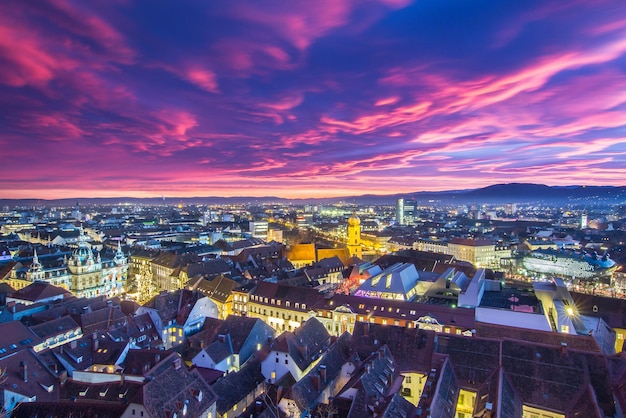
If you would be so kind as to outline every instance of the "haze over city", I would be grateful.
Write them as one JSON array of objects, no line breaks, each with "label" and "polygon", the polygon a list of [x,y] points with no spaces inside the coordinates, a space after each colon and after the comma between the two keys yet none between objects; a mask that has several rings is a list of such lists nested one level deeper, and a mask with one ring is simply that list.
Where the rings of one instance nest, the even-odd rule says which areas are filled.
[{"label": "haze over city", "polygon": [[126,196],[276,195],[283,197],[318,197],[481,187],[496,183],[531,182],[552,185],[625,185],[626,65],[626,3],[622,1],[445,1],[369,0],[181,2],[121,1],[93,2],[54,0],[4,2],[0,8],[0,135],[3,150],[0,194],[6,198],[48,198]]}]

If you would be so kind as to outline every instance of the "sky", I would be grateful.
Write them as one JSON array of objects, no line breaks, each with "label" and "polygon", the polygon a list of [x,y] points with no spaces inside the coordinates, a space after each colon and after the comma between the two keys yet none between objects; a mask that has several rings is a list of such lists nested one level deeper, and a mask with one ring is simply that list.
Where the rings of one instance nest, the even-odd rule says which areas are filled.
[{"label": "sky", "polygon": [[176,0],[3,0],[0,4],[0,198],[249,196],[322,197],[476,188],[498,183],[529,182],[551,185],[626,185],[626,0]]}]

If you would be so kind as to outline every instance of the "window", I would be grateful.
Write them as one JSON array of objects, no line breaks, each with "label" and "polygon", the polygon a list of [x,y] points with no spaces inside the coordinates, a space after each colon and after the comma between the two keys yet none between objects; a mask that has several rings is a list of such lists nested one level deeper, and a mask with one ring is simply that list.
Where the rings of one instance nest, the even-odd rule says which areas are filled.
[{"label": "window", "polygon": [[285,364],[288,364],[288,359],[285,359]]}]

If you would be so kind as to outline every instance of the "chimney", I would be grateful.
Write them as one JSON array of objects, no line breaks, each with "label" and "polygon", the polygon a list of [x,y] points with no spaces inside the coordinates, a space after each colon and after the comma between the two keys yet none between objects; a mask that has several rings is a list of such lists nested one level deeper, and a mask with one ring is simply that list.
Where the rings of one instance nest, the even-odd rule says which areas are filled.
[{"label": "chimney", "polygon": [[326,365],[320,365],[319,372],[322,384],[326,384],[327,374]]},{"label": "chimney", "polygon": [[73,340],[70,342],[70,346],[72,349],[76,349],[77,347],[77,340]]},{"label": "chimney", "polygon": [[155,364],[159,363],[161,359],[161,355],[158,353],[156,354],[155,355]]},{"label": "chimney", "polygon": [[566,342],[561,342],[561,346],[560,351],[562,357],[568,356],[567,355],[567,346],[568,346]]},{"label": "chimney", "polygon": [[94,352],[98,350],[99,344],[99,342],[96,331],[92,335],[92,348]]},{"label": "chimney", "polygon": [[313,375],[311,378],[316,389],[319,390],[320,390],[320,376],[318,375]]},{"label": "chimney", "polygon": [[20,368],[19,373],[20,371],[20,376],[25,383],[29,382],[28,381],[28,372],[27,365],[25,361],[20,361]]}]

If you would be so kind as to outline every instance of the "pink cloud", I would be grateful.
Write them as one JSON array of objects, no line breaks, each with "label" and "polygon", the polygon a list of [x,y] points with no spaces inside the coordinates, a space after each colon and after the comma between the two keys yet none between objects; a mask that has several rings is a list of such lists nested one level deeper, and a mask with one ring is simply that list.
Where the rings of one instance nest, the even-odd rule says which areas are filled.
[{"label": "pink cloud", "polygon": [[209,92],[214,93],[219,93],[217,78],[214,72],[204,69],[196,67],[192,67],[185,72],[185,78],[194,84]]},{"label": "pink cloud", "polygon": [[28,85],[41,87],[48,83],[60,69],[72,69],[79,65],[75,61],[61,57],[55,57],[45,51],[39,38],[25,28],[18,25],[11,24],[4,18],[0,17],[0,62],[4,63],[0,68],[0,83],[15,87],[22,87]]}]

